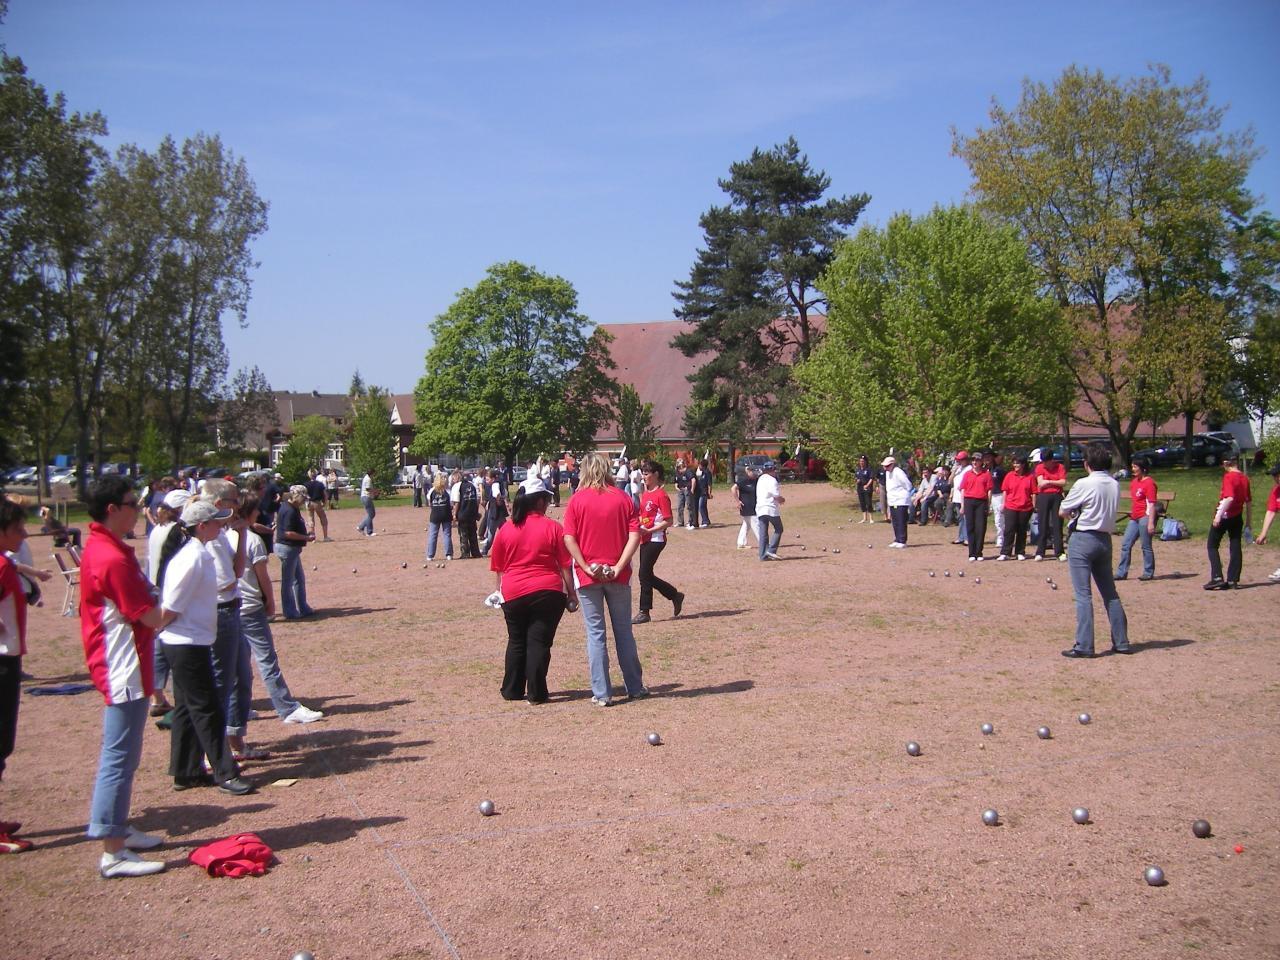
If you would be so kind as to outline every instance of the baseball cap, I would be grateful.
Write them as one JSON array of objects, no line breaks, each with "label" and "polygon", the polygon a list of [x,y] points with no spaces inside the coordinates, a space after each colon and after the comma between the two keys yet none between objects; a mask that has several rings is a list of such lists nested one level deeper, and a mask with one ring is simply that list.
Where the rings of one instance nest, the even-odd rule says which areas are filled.
[{"label": "baseball cap", "polygon": [[770,459],[761,464],[760,469],[762,472],[770,470],[777,469],[777,463],[773,460]]},{"label": "baseball cap", "polygon": [[881,463],[882,467],[887,467],[896,463],[896,459],[892,456],[886,456]]},{"label": "baseball cap", "polygon": [[190,493],[184,489],[175,489],[166,493],[162,501],[163,505],[170,509],[180,511],[187,503],[190,499]]},{"label": "baseball cap", "polygon": [[550,492],[539,477],[530,474],[521,484],[521,490],[525,496],[531,496],[543,494],[550,496]]},{"label": "baseball cap", "polygon": [[181,521],[185,526],[192,527],[200,523],[212,520],[224,520],[232,516],[232,510],[225,508],[218,508],[210,500],[196,499],[188,502],[182,510]]},{"label": "baseball cap", "polygon": [[964,450],[960,450],[956,455],[955,459],[958,461],[963,460],[967,460],[969,456],[968,452]]}]

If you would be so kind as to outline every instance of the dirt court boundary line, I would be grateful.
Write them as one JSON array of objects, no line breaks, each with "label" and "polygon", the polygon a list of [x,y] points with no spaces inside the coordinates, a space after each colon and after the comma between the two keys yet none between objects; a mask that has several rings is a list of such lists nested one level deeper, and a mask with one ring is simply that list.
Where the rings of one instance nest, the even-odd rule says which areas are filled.
[{"label": "dirt court boundary line", "polygon": [[327,757],[322,753],[325,765],[330,775],[339,786],[347,800],[355,811],[362,822],[371,833],[377,846],[381,848],[382,853],[432,926],[451,957],[455,960],[461,960],[461,956],[451,938],[437,919],[426,900],[395,854],[393,849],[382,837],[377,825],[373,823],[341,775],[334,770]]},{"label": "dirt court boundary line", "polygon": [[867,794],[890,793],[907,788],[933,788],[972,782],[987,777],[1010,777],[1032,772],[1066,768],[1084,763],[1186,752],[1232,743],[1249,742],[1276,736],[1275,732],[1258,731],[1200,741],[1175,742],[1157,747],[1091,754],[1052,761],[1036,761],[997,771],[989,769],[936,777],[911,777],[841,790],[820,790],[802,794],[785,794],[748,801],[725,802],[619,816],[586,819],[498,829],[493,831],[460,833],[433,838],[390,842],[391,849],[444,846],[481,840],[494,840],[517,836],[579,831],[597,827],[764,808],[794,806],[807,803],[822,803]]}]

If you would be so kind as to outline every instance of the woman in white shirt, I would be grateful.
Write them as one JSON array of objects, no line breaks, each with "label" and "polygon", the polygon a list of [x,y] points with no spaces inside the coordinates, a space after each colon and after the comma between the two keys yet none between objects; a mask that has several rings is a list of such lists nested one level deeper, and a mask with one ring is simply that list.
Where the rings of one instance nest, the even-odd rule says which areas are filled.
[{"label": "woman in white shirt", "polygon": [[[157,580],[162,592],[163,621],[158,636],[173,679],[175,706],[172,719],[170,769],[176,791],[216,783],[223,791],[237,796],[254,792],[254,785],[241,778],[225,736],[226,720],[214,679],[211,649],[217,632],[218,587],[215,562],[203,546],[216,538],[232,512],[205,500],[192,500],[182,509],[181,522],[172,529],[161,556]],[[209,760],[213,776],[204,772],[203,757]]]},{"label": "woman in white shirt", "polygon": [[[167,492],[155,510],[156,521],[148,535],[147,562],[147,573],[152,583],[157,584],[161,561],[162,549],[190,496],[185,489],[175,489]],[[160,717],[173,708],[164,693],[170,677],[169,665],[158,642],[154,646],[153,670],[154,676],[154,689],[150,711],[151,717]]]}]

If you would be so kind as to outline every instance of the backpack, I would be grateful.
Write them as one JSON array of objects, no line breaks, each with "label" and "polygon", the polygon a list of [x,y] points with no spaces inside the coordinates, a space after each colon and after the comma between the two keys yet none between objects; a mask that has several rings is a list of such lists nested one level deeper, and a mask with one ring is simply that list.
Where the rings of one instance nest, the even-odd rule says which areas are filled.
[{"label": "backpack", "polygon": [[1172,541],[1186,539],[1188,536],[1188,531],[1185,522],[1167,516],[1162,520],[1160,536],[1160,541]]}]

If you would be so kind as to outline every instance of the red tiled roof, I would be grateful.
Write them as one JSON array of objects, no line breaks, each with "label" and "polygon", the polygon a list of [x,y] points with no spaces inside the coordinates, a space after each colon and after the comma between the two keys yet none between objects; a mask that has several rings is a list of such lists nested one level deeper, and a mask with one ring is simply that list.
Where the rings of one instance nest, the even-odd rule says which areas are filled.
[{"label": "red tiled roof", "polygon": [[[691,330],[692,325],[682,321],[674,320],[652,323],[601,324],[601,328],[613,336],[609,351],[617,367],[612,376],[621,384],[633,386],[642,402],[653,403],[653,420],[660,440],[684,439],[682,419],[692,386],[686,378],[701,366],[701,359],[687,357],[670,344],[675,335]],[[598,443],[617,442],[617,424],[609,424],[595,438]]]}]

